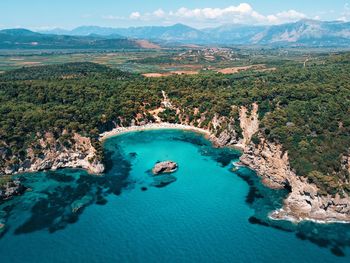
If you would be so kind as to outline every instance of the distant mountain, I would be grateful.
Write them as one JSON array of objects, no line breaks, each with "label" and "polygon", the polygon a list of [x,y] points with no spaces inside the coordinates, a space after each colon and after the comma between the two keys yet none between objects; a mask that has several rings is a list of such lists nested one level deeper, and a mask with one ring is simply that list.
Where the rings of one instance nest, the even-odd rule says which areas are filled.
[{"label": "distant mountain", "polygon": [[119,35],[112,35],[105,37],[99,35],[79,36],[44,34],[34,32],[24,29],[7,29],[5,30],[0,30],[0,49],[128,49],[151,48],[155,48],[155,46],[150,43],[128,39]]},{"label": "distant mountain", "polygon": [[257,35],[262,32],[263,32],[269,28],[268,26],[259,26],[237,25],[232,25],[228,24],[218,27],[214,28],[204,29],[203,31],[207,33],[212,41],[225,44],[253,44],[252,39]]},{"label": "distant mountain", "polygon": [[272,26],[227,25],[199,30],[182,24],[176,24],[172,26],[153,26],[141,27],[119,28],[110,28],[91,26],[87,26],[79,27],[71,31],[67,31],[56,29],[45,33],[58,34],[64,33],[70,35],[87,36],[93,34],[107,37],[111,35],[122,36],[130,38],[156,40],[164,42],[174,42],[198,44],[222,44],[263,45],[294,45],[317,46],[350,46],[350,23],[335,21],[331,22],[327,22],[311,20],[302,20],[297,22]]},{"label": "distant mountain", "polygon": [[243,44],[266,45],[291,45],[314,46],[350,46],[350,23],[336,21],[332,22],[327,22],[311,20],[302,20],[297,22],[272,26],[256,26],[230,25],[204,30],[215,40],[227,44]]},{"label": "distant mountain", "polygon": [[254,36],[251,40],[252,43],[265,44],[273,44],[294,43],[308,45],[324,46],[349,45],[350,43],[350,23],[338,22],[339,21],[331,22],[325,22],[310,20],[303,20],[298,22],[275,26],[271,26],[260,33]]},{"label": "distant mountain", "polygon": [[116,29],[114,28],[103,27],[93,26],[82,26],[76,28],[72,30],[66,30],[57,28],[52,30],[46,31],[42,31],[39,33],[48,34],[62,35],[77,36],[112,36],[115,38],[125,38],[125,37],[118,34]]},{"label": "distant mountain", "polygon": [[112,35],[116,36],[140,39],[159,40],[170,42],[181,42],[185,43],[194,42],[201,42],[209,41],[208,34],[200,30],[181,24],[176,24],[171,26],[151,26],[141,27],[119,28],[115,28],[92,26],[82,26],[69,31],[61,29],[56,29],[49,31],[43,31],[40,33],[51,34],[55,34],[59,35],[63,34],[67,35],[84,36],[95,35],[104,36],[108,36]]},{"label": "distant mountain", "polygon": [[174,24],[176,25],[161,27],[163,26],[141,27],[135,27],[124,29],[118,29],[118,33],[124,36],[138,38],[145,38],[155,40],[157,39],[170,42],[186,42],[184,43],[193,42],[202,42],[209,41],[208,36],[205,32],[182,24]]}]

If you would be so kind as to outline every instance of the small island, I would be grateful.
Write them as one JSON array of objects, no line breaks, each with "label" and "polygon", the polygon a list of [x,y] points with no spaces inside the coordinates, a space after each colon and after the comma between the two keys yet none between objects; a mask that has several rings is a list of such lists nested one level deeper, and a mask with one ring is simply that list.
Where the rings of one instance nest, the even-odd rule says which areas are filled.
[{"label": "small island", "polygon": [[165,162],[160,162],[156,163],[156,164],[152,170],[152,172],[155,176],[156,175],[167,173],[171,173],[175,172],[178,168],[178,164],[172,161],[163,161]]},{"label": "small island", "polygon": [[159,188],[164,187],[176,181],[178,179],[174,176],[170,174],[173,173],[178,170],[178,164],[172,161],[164,161],[162,162],[157,162],[153,168],[152,171],[154,181],[152,185]]}]

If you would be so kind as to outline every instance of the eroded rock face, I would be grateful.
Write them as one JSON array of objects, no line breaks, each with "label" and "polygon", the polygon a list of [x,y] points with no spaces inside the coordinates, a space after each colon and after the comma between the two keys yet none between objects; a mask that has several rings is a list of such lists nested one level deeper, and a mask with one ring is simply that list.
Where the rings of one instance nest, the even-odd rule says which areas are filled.
[{"label": "eroded rock face", "polygon": [[338,194],[334,197],[329,195],[325,196],[320,194],[317,186],[313,184],[308,183],[306,178],[298,176],[290,167],[288,153],[283,151],[281,145],[269,142],[262,138],[259,145],[250,144],[245,150],[241,158],[241,162],[255,170],[262,178],[262,182],[267,186],[273,188],[281,188],[288,187],[292,191],[284,201],[284,205],[282,209],[275,211],[271,214],[271,218],[296,221],[309,220],[321,221],[325,222],[342,221],[350,222],[350,197],[346,196],[342,197]]},{"label": "eroded rock face", "polygon": [[177,163],[170,161],[163,161],[165,162],[160,162],[156,164],[152,170],[152,172],[155,176],[156,175],[167,173],[172,173],[176,171],[178,167]]},{"label": "eroded rock face", "polygon": [[245,107],[241,107],[239,112],[240,118],[240,125],[243,132],[243,138],[241,144],[243,148],[247,147],[249,145],[253,135],[258,132],[259,128],[258,111],[258,104],[254,103],[253,102],[251,111],[249,115],[248,113],[248,109]]},{"label": "eroded rock face", "polygon": [[[209,138],[214,144],[216,146],[221,147],[230,146],[234,146],[241,149],[245,149],[249,144],[253,135],[259,130],[258,109],[258,104],[254,103],[250,112],[247,107],[243,107],[243,106],[239,108],[239,119],[236,119],[224,117],[220,117],[217,115],[215,115],[211,122],[211,127],[210,132],[214,135]],[[235,123],[238,121],[242,131],[242,136],[240,139],[235,127]]]},{"label": "eroded rock face", "polygon": [[90,139],[75,133],[73,137],[74,144],[68,148],[61,145],[58,145],[55,139],[51,133],[46,133],[44,138],[39,140],[40,145],[43,150],[41,154],[35,154],[33,149],[29,148],[27,154],[27,159],[18,164],[11,164],[5,167],[4,166],[3,174],[10,174],[28,172],[33,172],[50,169],[56,170],[62,168],[81,168],[86,170],[93,174],[101,174],[104,170],[104,165],[98,161],[95,148],[92,145]]},{"label": "eroded rock face", "polygon": [[282,147],[277,144],[271,143],[262,138],[259,145],[254,145],[252,142],[245,147],[244,152],[240,159],[242,163],[248,166],[257,172],[262,178],[262,182],[267,186],[274,189],[281,189],[289,186],[288,178],[290,178],[297,175],[292,172],[289,164],[288,153],[282,151]]}]

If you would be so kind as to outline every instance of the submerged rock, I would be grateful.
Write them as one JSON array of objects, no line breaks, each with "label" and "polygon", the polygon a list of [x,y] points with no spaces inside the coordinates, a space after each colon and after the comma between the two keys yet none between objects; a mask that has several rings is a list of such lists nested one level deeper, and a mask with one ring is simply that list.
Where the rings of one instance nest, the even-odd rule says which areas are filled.
[{"label": "submerged rock", "polygon": [[178,167],[177,163],[170,161],[165,161],[163,162],[157,163],[152,170],[152,173],[155,175],[166,173],[172,173],[176,171]]},{"label": "submerged rock", "polygon": [[174,176],[169,174],[163,174],[165,175],[161,175],[154,178],[154,183],[153,181],[152,185],[158,188],[161,188],[166,186],[176,181],[178,179]]}]

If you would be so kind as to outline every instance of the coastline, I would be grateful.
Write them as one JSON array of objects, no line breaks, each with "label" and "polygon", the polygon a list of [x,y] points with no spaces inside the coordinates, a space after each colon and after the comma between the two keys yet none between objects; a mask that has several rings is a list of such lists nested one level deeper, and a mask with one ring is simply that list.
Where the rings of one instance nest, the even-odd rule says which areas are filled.
[{"label": "coastline", "polygon": [[[214,147],[227,147],[242,151],[242,154],[244,154],[244,149],[243,145],[239,142],[234,145],[224,145],[218,143],[218,138],[212,133],[209,130],[182,124],[175,124],[163,122],[159,123],[153,123],[137,126],[136,125],[127,127],[117,127],[110,131],[99,134],[99,141],[103,143],[106,140],[113,137],[128,133],[151,130],[179,130],[195,132],[203,135],[208,140],[212,142]],[[267,216],[272,220],[283,220],[288,221],[294,223],[299,223],[303,221],[309,221],[321,224],[338,223],[350,223],[350,221],[333,219],[317,219],[306,217],[298,217],[286,211],[283,208],[278,210],[273,211]],[[70,162],[59,168],[80,168],[91,172],[96,175],[97,173],[90,169],[92,164],[85,166],[80,162]],[[240,161],[235,164],[239,167],[242,166],[247,167],[258,172],[255,167],[251,166],[249,163],[245,164]],[[35,170],[27,171],[22,172],[35,172]],[[85,160],[81,160],[85,164]],[[55,170],[55,167],[50,169]]]},{"label": "coastline", "polygon": [[143,131],[150,130],[169,130],[173,129],[178,130],[185,130],[200,133],[206,136],[210,139],[214,136],[207,130],[195,127],[188,125],[179,124],[175,124],[163,122],[164,123],[154,123],[137,126],[121,127],[114,128],[113,130],[100,134],[100,139],[98,139],[102,142],[109,138],[117,136],[123,134],[131,132]]},{"label": "coastline", "polygon": [[[292,223],[297,224],[304,222],[312,222],[318,224],[349,224],[350,222],[350,221],[333,219],[327,219],[323,220],[319,219],[315,219],[307,217],[301,218],[303,217],[298,218],[294,216],[289,214],[282,208],[278,209],[269,213],[268,218],[275,221],[287,221]],[[284,215],[279,215],[282,214],[285,213]]]},{"label": "coastline", "polygon": [[[238,144],[229,146],[221,145],[217,144],[217,137],[208,130],[195,127],[189,125],[177,124],[163,122],[161,123],[153,123],[139,126],[119,127],[107,132],[100,134],[100,141],[103,142],[108,139],[112,137],[118,136],[126,133],[151,130],[172,130],[170,129],[179,130],[190,131],[199,133],[205,136],[205,138],[212,142],[215,147],[231,147],[240,151],[244,154],[244,149],[243,145]],[[298,217],[288,212],[281,208],[281,209],[270,212],[268,216],[271,220],[283,220],[291,222],[297,224],[306,221],[312,222],[320,224],[333,224],[331,223],[349,224],[350,221],[333,219],[318,219],[306,217]],[[245,164],[240,161],[235,164],[239,167],[244,166],[256,171],[258,171],[248,164]]]},{"label": "coastline", "polygon": [[196,127],[190,125],[178,124],[169,123],[165,122],[159,123],[150,123],[143,125],[136,125],[125,127],[118,127],[111,130],[112,131],[105,132],[99,135],[100,136],[99,141],[103,142],[108,139],[117,136],[127,133],[143,131],[152,130],[179,130],[196,132],[205,136],[205,138],[213,143],[214,147],[228,147],[237,150],[243,154],[244,150],[244,146],[241,144],[230,145],[230,146],[225,145],[221,145],[218,141],[216,136],[208,130]]}]

